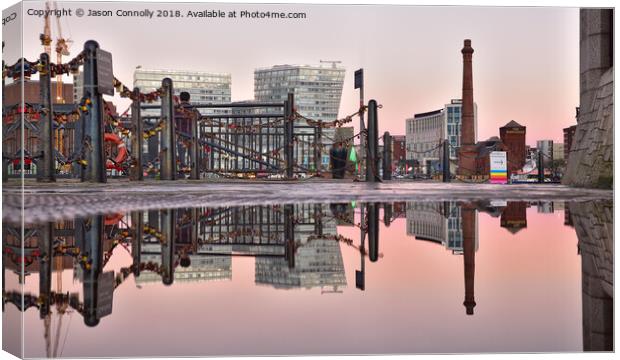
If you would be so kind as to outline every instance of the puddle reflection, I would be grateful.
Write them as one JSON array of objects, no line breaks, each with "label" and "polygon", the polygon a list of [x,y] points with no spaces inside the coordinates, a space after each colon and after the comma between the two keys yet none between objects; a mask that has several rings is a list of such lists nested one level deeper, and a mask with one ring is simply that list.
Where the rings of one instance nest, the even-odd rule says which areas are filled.
[{"label": "puddle reflection", "polygon": [[[120,316],[142,329],[171,318],[153,319],[148,302],[172,304],[187,297],[208,298],[210,303],[228,309],[231,302],[250,304],[255,298],[256,308],[242,311],[252,318],[230,313],[227,326],[246,326],[255,330],[261,328],[260,313],[295,318],[286,302],[300,301],[310,314],[319,309],[326,320],[339,322],[350,331],[337,346],[291,334],[286,347],[277,349],[268,341],[261,342],[242,330],[240,337],[248,345],[240,348],[219,348],[215,341],[172,348],[170,354],[180,356],[357,353],[401,353],[456,352],[613,350],[613,209],[611,201],[574,203],[552,202],[443,202],[296,204],[210,208],[182,208],[110,214],[33,225],[3,224],[3,281],[3,309],[3,320],[8,327],[17,312],[25,314],[26,356],[68,356],[163,355],[152,337],[130,347],[113,348],[91,344],[101,332],[120,331],[115,309],[122,308]],[[491,322],[499,329],[511,328],[509,309],[520,304],[501,304],[477,304],[477,280],[490,281],[492,262],[524,261],[522,251],[512,255],[482,256],[484,274],[475,266],[481,247],[481,232],[490,232],[500,242],[528,231],[528,216],[535,218],[540,246],[548,245],[542,240],[563,228],[574,227],[577,237],[575,256],[580,256],[581,314],[571,314],[580,318],[581,344],[558,345],[550,339],[559,334],[548,334],[549,339],[536,339],[530,344],[478,340],[473,347],[436,341],[425,345],[409,342],[405,332],[384,344],[358,344],[354,318],[372,310],[389,320],[403,303],[417,298],[416,291],[426,292],[426,301],[446,298],[453,304],[461,303],[460,313],[474,320],[479,311],[497,312]],[[440,284],[446,279],[445,270],[455,267],[455,257],[460,259],[460,299],[452,290],[447,297]],[[204,311],[177,308],[169,311],[177,320],[186,321],[194,317],[208,319],[220,310],[205,305]],[[436,261],[423,278],[413,276],[407,284],[399,280],[410,263],[430,261]],[[397,321],[368,323],[374,330],[387,333],[404,329]],[[419,307],[409,313],[398,312],[397,316],[418,320],[422,332],[425,318],[432,323],[434,315],[420,314]],[[541,287],[563,264],[551,265],[535,277]],[[469,330],[460,319],[447,334],[461,334],[482,325],[474,322]],[[527,271],[516,267],[505,288],[511,290],[510,281],[520,281]],[[73,341],[59,353],[59,341],[71,328]],[[81,317],[82,324],[62,324],[63,316]],[[549,318],[541,311],[536,321],[564,322],[566,318]],[[343,296],[322,302],[313,296],[315,289],[322,295]],[[285,323],[280,330],[295,332],[299,324]],[[373,309],[360,308],[365,298],[373,299]],[[234,288],[215,287],[217,282],[234,283]],[[428,246],[432,249],[446,248],[439,258],[435,250],[431,257]],[[564,217],[559,223],[548,216],[562,213]],[[405,254],[413,246],[425,252]],[[178,334],[178,343],[192,342]],[[255,297],[241,299],[239,291]],[[570,241],[559,245],[566,251]],[[43,336],[44,342],[28,340]],[[483,297],[490,298],[484,284]],[[457,281],[445,288],[457,288]],[[487,228],[480,226],[482,216]],[[269,289],[269,293],[251,288]]]}]

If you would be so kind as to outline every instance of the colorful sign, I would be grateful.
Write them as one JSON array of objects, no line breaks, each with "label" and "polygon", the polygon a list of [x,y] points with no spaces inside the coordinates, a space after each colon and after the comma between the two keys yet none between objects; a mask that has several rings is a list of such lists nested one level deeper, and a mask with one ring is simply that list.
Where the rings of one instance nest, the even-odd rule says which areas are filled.
[{"label": "colorful sign", "polygon": [[507,184],[507,161],[506,152],[502,151],[494,151],[490,153],[490,183],[497,184]]}]

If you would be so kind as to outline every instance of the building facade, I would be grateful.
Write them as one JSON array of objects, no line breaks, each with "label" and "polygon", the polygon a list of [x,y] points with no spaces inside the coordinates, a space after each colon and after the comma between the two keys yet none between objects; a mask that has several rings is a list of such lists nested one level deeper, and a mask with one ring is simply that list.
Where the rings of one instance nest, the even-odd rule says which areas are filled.
[{"label": "building facade", "polygon": [[[445,105],[443,109],[422,113],[415,114],[414,117],[406,120],[406,149],[407,153],[406,158],[407,162],[414,165],[414,171],[429,174],[439,170],[438,166],[441,158],[441,143],[444,139],[448,140],[450,147],[450,160],[457,160],[457,150],[461,144],[461,119],[462,101],[459,99],[453,99],[450,103]],[[474,124],[475,136],[477,139],[477,107],[474,103]]]},{"label": "building facade", "polygon": [[551,167],[553,162],[553,140],[538,140],[537,143],[537,148],[540,154],[541,153],[542,153],[543,161],[543,165],[546,169],[547,168]]},{"label": "building facade", "polygon": [[[254,71],[254,89],[255,99],[260,102],[282,102],[288,99],[288,93],[293,93],[295,97],[295,108],[298,113],[305,117],[315,120],[331,121],[336,120],[338,116],[345,75],[345,68],[338,66],[336,61],[329,65],[278,65],[266,68],[259,68]],[[329,153],[335,134],[334,129],[323,129],[322,143],[325,145],[322,150],[322,166],[327,167],[329,163]],[[314,128],[304,128],[308,125],[301,120],[295,123],[296,133],[314,133]],[[315,154],[307,154],[298,154],[299,159],[312,159]],[[302,151],[312,152],[313,148]]]},{"label": "building facade", "polygon": [[554,143],[553,146],[553,159],[556,160],[563,160],[565,159],[564,154],[565,153],[564,144],[562,143]]},{"label": "building facade", "polygon": [[[231,75],[224,73],[215,73],[200,71],[172,70],[154,69],[145,69],[139,68],[134,71],[133,86],[139,88],[142,93],[147,93],[159,89],[162,85],[163,78],[172,78],[174,95],[178,96],[182,92],[188,92],[190,95],[190,103],[194,105],[219,104],[231,103]],[[224,114],[229,111],[225,109],[198,109],[203,114]],[[144,113],[149,112],[145,109]]]},{"label": "building facade", "polygon": [[522,169],[525,164],[527,155],[526,142],[526,127],[521,125],[513,120],[499,129],[501,140],[506,147],[508,165],[507,163],[508,176],[517,172]]},{"label": "building facade", "polygon": [[564,153],[564,158],[566,162],[568,162],[572,144],[573,143],[573,139],[575,135],[577,127],[577,125],[574,125],[563,129],[563,133]]}]

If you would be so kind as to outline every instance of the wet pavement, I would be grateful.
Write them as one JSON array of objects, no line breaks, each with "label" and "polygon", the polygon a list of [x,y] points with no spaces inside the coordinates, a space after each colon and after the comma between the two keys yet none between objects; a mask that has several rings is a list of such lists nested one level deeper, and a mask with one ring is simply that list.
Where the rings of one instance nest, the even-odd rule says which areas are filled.
[{"label": "wet pavement", "polygon": [[111,180],[106,184],[86,184],[75,181],[65,181],[49,184],[27,181],[23,188],[7,186],[3,187],[3,220],[19,221],[24,214],[25,222],[57,220],[82,214],[87,215],[148,209],[208,206],[246,205],[354,201],[433,201],[456,200],[520,200],[524,201],[547,200],[561,200],[582,201],[613,198],[613,191],[577,188],[554,184],[529,184],[501,185],[483,184],[394,181],[374,183],[309,179],[294,181],[245,181],[199,182],[186,180],[134,182]]}]

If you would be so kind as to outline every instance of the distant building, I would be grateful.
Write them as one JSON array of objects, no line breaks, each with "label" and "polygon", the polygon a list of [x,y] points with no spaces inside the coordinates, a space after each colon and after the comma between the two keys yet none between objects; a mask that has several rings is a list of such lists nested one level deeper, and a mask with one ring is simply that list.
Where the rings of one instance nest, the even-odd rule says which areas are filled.
[{"label": "distant building", "polygon": [[406,135],[392,135],[392,160],[393,166],[396,170],[396,171],[401,173],[405,173],[406,161],[407,152],[406,151]]},{"label": "distant building", "polygon": [[507,146],[503,143],[501,139],[495,136],[484,141],[476,142],[476,157],[475,161],[476,167],[476,173],[485,176],[490,176],[490,153],[495,151],[499,151],[508,152]]},{"label": "distant building", "polygon": [[526,127],[521,125],[513,120],[499,129],[501,140],[506,147],[508,164],[507,168],[509,176],[522,169],[525,164],[527,155],[526,144]]},{"label": "distant building", "polygon": [[[286,100],[289,92],[295,94],[295,110],[303,116],[315,120],[332,121],[338,118],[345,73],[345,69],[337,65],[338,62],[332,62],[331,66],[319,65],[278,65],[270,67],[255,69],[254,74],[254,92],[256,100],[262,102],[282,102]],[[322,141],[324,145],[322,155],[322,165],[326,168],[329,164],[329,151],[333,142],[335,129],[323,129]],[[302,153],[297,154],[297,158],[307,165],[314,156],[312,147],[299,148]],[[295,126],[302,126],[295,131],[301,133],[313,133],[314,129],[302,128],[308,125],[303,121],[298,121]]]},{"label": "distant building", "polygon": [[567,163],[570,155],[571,148],[575,134],[577,129],[577,125],[574,125],[563,129],[563,133],[564,153],[564,158]]},{"label": "distant building", "polygon": [[[5,84],[3,91],[3,107],[21,104],[21,103],[36,104],[40,104],[40,82],[37,80],[28,80],[22,81],[18,80],[11,83]],[[63,97],[61,102],[57,96],[57,85],[56,81],[51,81],[52,104],[73,104],[73,83],[63,83],[62,88]],[[22,83],[23,85],[23,99],[22,96]]]},{"label": "distant building", "polygon": [[538,140],[537,143],[537,147],[538,151],[542,153],[543,159],[543,164],[545,168],[547,168],[551,167],[553,160],[553,140]]},{"label": "distant building", "polygon": [[[188,92],[190,95],[190,103],[195,105],[214,104],[222,104],[231,102],[231,75],[224,73],[215,73],[200,71],[149,69],[138,68],[134,72],[133,86],[139,88],[142,93],[147,93],[161,88],[163,78],[170,78],[173,82],[173,89],[174,95],[178,96],[181,92]],[[229,112],[225,109],[200,109],[199,111],[204,114],[221,114]],[[150,113],[146,109],[145,114]]]},{"label": "distant building", "polygon": [[562,143],[554,143],[553,146],[553,159],[556,160],[564,160],[565,158],[564,154],[565,154],[564,144]]},{"label": "distant building", "polygon": [[[417,172],[429,174],[439,170],[439,166],[441,154],[441,149],[440,145],[443,140],[447,139],[450,145],[450,160],[457,160],[457,148],[460,147],[461,130],[461,115],[462,101],[459,99],[453,99],[441,109],[428,112],[415,114],[413,118],[406,119],[406,159],[408,163],[413,163]],[[477,136],[477,107],[474,103],[474,128]]]}]

